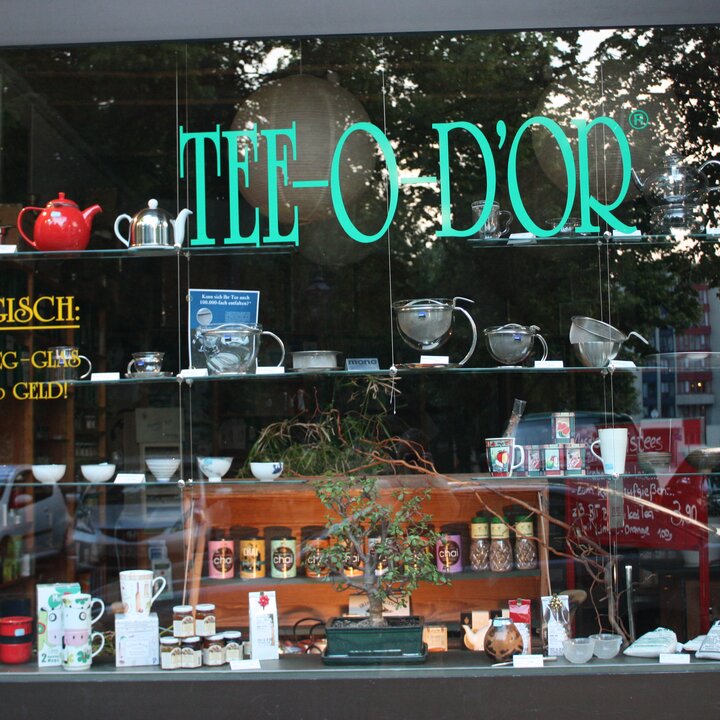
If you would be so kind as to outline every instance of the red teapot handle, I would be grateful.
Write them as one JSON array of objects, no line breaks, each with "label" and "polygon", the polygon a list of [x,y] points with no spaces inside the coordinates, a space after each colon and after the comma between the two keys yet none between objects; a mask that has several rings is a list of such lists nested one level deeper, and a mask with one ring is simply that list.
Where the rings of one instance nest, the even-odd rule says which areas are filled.
[{"label": "red teapot handle", "polygon": [[37,249],[35,242],[25,233],[22,227],[22,220],[23,216],[26,212],[31,211],[41,212],[43,208],[31,207],[25,207],[20,210],[18,215],[17,222],[17,228],[20,234],[27,243],[30,244],[33,248]]}]

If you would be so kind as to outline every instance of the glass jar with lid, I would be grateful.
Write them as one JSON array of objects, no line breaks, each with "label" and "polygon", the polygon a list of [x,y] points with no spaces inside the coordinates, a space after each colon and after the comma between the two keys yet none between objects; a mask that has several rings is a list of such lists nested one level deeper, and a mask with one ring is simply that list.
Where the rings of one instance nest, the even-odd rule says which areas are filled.
[{"label": "glass jar with lid", "polygon": [[538,565],[538,556],[536,544],[534,539],[534,527],[532,513],[528,513],[516,516],[514,529],[515,533],[515,544],[514,548],[515,566],[521,570],[529,570],[536,569]]},{"label": "glass jar with lid", "polygon": [[479,512],[471,519],[470,530],[470,565],[472,570],[479,571],[487,570],[489,566],[490,534],[490,524],[486,515]]},{"label": "glass jar with lid", "polygon": [[507,519],[503,516],[494,516],[491,521],[490,528],[491,540],[489,554],[489,566],[491,571],[496,572],[507,572],[513,569],[513,550],[510,539],[510,531]]}]

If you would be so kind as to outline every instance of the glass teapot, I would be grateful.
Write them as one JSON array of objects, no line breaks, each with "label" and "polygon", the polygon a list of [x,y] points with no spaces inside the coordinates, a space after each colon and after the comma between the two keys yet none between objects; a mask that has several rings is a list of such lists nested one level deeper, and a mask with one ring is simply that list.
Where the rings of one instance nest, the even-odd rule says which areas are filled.
[{"label": "glass teapot", "polygon": [[632,172],[634,181],[643,194],[650,205],[655,206],[662,204],[691,202],[695,204],[702,202],[706,194],[720,190],[720,184],[710,187],[704,170],[713,165],[720,166],[720,160],[710,159],[697,168],[686,163],[686,159],[678,154],[670,154],[664,159],[661,170],[650,173],[643,183],[634,168]]}]

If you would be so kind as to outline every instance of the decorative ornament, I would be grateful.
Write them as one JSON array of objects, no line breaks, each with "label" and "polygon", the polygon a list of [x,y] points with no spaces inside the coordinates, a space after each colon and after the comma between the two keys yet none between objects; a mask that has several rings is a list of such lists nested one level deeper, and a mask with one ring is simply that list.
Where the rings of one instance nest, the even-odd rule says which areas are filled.
[{"label": "decorative ornament", "polygon": [[[333,213],[330,185],[331,164],[339,140],[347,128],[358,122],[370,122],[367,112],[354,96],[335,82],[308,75],[295,75],[269,83],[251,95],[238,110],[232,124],[233,130],[248,130],[257,125],[257,131],[288,129],[295,124],[296,134],[294,151],[287,136],[278,136],[276,157],[287,157],[287,179],[277,172],[278,201],[277,214],[280,223],[293,224],[295,206],[298,210],[298,220],[301,225],[325,219]],[[374,144],[367,132],[355,131],[343,142],[339,179],[344,205],[349,205],[367,187],[374,164]],[[241,183],[240,192],[247,202],[268,216],[267,139],[259,134],[256,158],[250,157],[247,183]],[[293,181],[327,181],[327,187],[293,187]],[[241,137],[238,148],[241,158],[252,152],[250,142]]]}]

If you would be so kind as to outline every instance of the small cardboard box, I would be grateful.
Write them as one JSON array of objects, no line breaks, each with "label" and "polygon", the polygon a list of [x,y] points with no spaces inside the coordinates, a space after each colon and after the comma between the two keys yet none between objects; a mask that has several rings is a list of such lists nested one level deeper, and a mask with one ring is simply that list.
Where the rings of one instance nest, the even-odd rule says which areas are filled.
[{"label": "small cardboard box", "polygon": [[276,599],[276,595],[274,591],[268,592],[249,592],[249,639],[251,650],[251,656],[252,660],[278,659],[279,655],[278,626],[278,619]]},{"label": "small cardboard box", "polygon": [[49,584],[38,584],[36,587],[38,667],[60,666],[62,662],[62,643],[63,631],[61,597],[66,594],[77,594],[81,592],[81,586],[77,583],[53,583]]},{"label": "small cardboard box", "polygon": [[115,615],[116,657],[116,667],[150,666],[159,664],[159,621],[156,613],[151,613],[146,617],[139,617],[122,614]]}]

